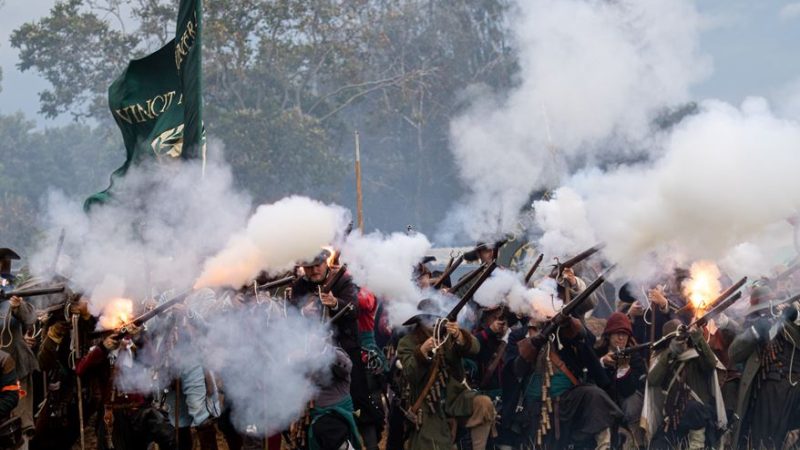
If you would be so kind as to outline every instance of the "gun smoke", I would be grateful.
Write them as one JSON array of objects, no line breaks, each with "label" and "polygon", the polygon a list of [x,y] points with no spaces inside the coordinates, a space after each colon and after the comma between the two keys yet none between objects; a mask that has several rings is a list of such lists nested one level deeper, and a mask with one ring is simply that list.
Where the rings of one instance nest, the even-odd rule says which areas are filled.
[{"label": "gun smoke", "polygon": [[521,211],[535,190],[557,186],[575,169],[625,157],[640,157],[654,150],[648,147],[652,121],[667,108],[689,100],[689,87],[709,75],[709,60],[697,52],[697,40],[702,18],[689,0],[657,0],[635,1],[532,0],[518,2],[512,23],[514,42],[519,58],[519,85],[505,97],[473,89],[475,100],[465,114],[451,123],[451,146],[462,180],[468,191],[466,198],[450,212],[440,231],[441,240],[452,241],[463,234],[474,240],[515,231]]},{"label": "gun smoke", "polygon": [[347,237],[341,249],[341,262],[348,264],[348,270],[357,284],[368,289],[385,301],[390,320],[393,325],[398,325],[416,313],[416,306],[424,296],[414,281],[414,269],[432,246],[426,237],[420,233],[409,235],[402,233],[394,233],[387,236],[377,232],[365,235],[355,232]]}]

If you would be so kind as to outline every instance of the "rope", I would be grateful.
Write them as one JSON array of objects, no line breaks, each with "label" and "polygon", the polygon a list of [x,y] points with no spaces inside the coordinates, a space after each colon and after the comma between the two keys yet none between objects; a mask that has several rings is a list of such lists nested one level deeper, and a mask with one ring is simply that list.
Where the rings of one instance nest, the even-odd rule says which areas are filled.
[{"label": "rope", "polygon": [[[445,318],[439,318],[435,323],[433,329],[433,346],[432,353],[435,354],[441,346],[442,347],[448,341],[449,337],[449,333],[445,330],[444,334],[442,334],[442,329],[445,328],[449,321]],[[443,339],[439,336],[445,335]]]},{"label": "rope", "polygon": [[[14,337],[10,329],[11,313],[12,315],[11,308],[9,308],[3,320],[3,326],[1,331],[0,329],[0,348],[5,348],[10,347],[13,343]],[[8,343],[5,343],[6,334],[8,335],[9,339]]]},{"label": "rope", "polygon": [[793,387],[800,383],[800,380],[794,382],[792,377],[793,371],[793,364],[797,350],[797,345],[790,333],[784,329],[784,334],[792,344],[793,346],[792,350],[792,354],[790,358],[790,362],[788,378],[789,384]]}]

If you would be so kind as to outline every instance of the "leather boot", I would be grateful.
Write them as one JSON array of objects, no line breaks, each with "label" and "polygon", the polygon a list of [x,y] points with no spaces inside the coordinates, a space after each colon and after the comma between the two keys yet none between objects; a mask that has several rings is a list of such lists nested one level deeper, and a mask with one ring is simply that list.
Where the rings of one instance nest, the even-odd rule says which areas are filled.
[{"label": "leather boot", "polygon": [[218,450],[217,443],[217,436],[215,424],[213,420],[207,420],[195,429],[200,445],[200,450]]}]

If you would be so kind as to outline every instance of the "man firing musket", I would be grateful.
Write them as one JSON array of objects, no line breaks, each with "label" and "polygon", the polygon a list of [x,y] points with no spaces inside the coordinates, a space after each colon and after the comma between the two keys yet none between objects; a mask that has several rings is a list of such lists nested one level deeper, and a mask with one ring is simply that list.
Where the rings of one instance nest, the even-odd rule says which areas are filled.
[{"label": "man firing musket", "polygon": [[[0,248],[0,286],[7,301],[0,302],[0,319],[4,324],[4,331],[0,340],[0,349],[9,353],[16,364],[16,374],[20,381],[21,389],[27,392],[33,392],[33,385],[32,374],[39,370],[38,360],[31,349],[26,343],[24,338],[27,331],[32,331],[37,319],[34,306],[26,301],[23,297],[11,294],[20,291],[15,291],[16,277],[11,271],[12,261],[21,259],[19,255],[9,248]],[[33,411],[33,395],[22,397],[14,411],[15,415],[21,418],[22,432],[31,436],[34,432]]]},{"label": "man firing musket", "polygon": [[622,412],[603,389],[611,384],[593,350],[590,333],[578,318],[590,296],[604,283],[606,274],[602,274],[550,318],[538,317],[532,318],[528,325],[512,332],[509,338],[503,372],[502,422],[498,444],[516,446],[531,440],[535,445],[561,448],[571,445],[588,445],[599,448],[607,448],[611,442],[611,426],[622,417]]},{"label": "man firing musket", "polygon": [[398,358],[401,368],[407,407],[405,414],[412,426],[406,449],[451,448],[453,443],[448,424],[448,419],[459,419],[470,432],[473,450],[485,450],[495,413],[491,398],[472,391],[463,383],[466,376],[462,362],[464,357],[477,354],[479,347],[477,339],[468,332],[458,326],[457,319],[459,313],[497,266],[491,262],[481,273],[472,286],[444,318],[437,316],[432,300],[423,300],[417,308],[424,312],[407,320],[403,325],[413,327],[412,331],[401,339],[398,345]]}]

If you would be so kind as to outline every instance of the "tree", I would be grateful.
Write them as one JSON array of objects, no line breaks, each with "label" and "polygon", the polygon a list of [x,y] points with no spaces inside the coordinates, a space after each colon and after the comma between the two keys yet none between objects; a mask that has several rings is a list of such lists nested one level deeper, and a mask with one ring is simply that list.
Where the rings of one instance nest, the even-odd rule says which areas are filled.
[{"label": "tree", "polygon": [[[295,192],[352,205],[352,177],[345,162],[352,161],[352,130],[360,129],[365,150],[366,210],[368,225],[391,230],[412,222],[422,229],[431,229],[460,190],[448,149],[449,121],[464,106],[460,94],[471,84],[480,83],[499,90],[510,85],[515,66],[514,57],[507,44],[503,18],[510,0],[458,0],[439,2],[428,0],[218,0],[205,2],[204,70],[205,76],[206,129],[225,143],[225,154],[239,181],[261,203]],[[68,113],[80,121],[90,117],[105,127],[111,119],[104,106],[107,87],[130,59],[158,49],[173,33],[176,2],[163,0],[61,0],[42,20],[24,25],[12,33],[12,45],[20,51],[20,69],[39,71],[53,86],[41,94],[42,111],[51,116]]]}]

